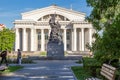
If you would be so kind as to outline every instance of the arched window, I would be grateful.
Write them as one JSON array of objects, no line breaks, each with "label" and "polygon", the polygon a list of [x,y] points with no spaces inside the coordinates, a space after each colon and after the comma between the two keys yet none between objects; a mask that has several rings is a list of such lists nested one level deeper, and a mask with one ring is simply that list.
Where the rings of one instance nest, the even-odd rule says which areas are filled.
[{"label": "arched window", "polygon": [[50,21],[48,20],[52,17],[50,16],[55,16],[57,21],[71,21],[69,19],[61,15],[57,14],[48,14],[50,15],[46,15],[38,19],[38,21]]}]

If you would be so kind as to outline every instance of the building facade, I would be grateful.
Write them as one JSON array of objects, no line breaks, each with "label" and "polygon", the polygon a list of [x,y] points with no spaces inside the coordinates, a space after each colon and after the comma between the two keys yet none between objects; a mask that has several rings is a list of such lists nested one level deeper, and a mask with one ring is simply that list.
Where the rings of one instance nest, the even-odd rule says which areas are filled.
[{"label": "building facade", "polygon": [[2,30],[7,27],[3,24],[0,24],[0,30]]},{"label": "building facade", "polygon": [[47,43],[49,38],[51,29],[49,24],[49,20],[51,17],[51,16],[55,14],[56,18],[56,20],[60,23],[61,27],[61,31],[62,39],[64,43],[64,51],[88,51],[88,50],[85,45],[88,43],[91,45],[92,41],[93,40],[92,35],[94,31],[94,30],[91,24],[85,21],[85,13],[79,12],[64,8],[54,5],[47,7],[31,11],[23,13],[22,14],[22,19],[20,20],[15,20],[14,25],[16,37],[15,42],[15,51],[17,51],[17,49],[21,49],[23,51],[46,51],[47,47]]}]

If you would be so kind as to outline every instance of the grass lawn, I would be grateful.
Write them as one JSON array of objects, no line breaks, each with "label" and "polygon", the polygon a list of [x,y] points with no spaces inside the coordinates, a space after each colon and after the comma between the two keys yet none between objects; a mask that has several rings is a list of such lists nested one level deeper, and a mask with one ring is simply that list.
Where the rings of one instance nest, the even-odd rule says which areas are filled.
[{"label": "grass lawn", "polygon": [[72,66],[72,69],[74,73],[78,80],[84,80],[89,77],[91,77],[89,71],[86,70],[82,67],[78,66],[74,66],[73,68]]},{"label": "grass lawn", "polygon": [[41,57],[42,56],[46,56],[47,54],[47,52],[43,51],[44,52],[40,52]]},{"label": "grass lawn", "polygon": [[9,66],[8,69],[7,69],[4,71],[0,71],[0,74],[4,74],[8,73],[13,72],[15,71],[23,68],[23,66]]}]

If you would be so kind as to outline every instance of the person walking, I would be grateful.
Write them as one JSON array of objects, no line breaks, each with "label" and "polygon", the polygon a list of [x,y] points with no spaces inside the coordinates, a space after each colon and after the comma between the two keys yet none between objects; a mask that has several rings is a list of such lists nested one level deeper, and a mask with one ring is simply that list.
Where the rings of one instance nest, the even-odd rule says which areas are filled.
[{"label": "person walking", "polygon": [[21,64],[21,62],[22,58],[20,49],[18,49],[17,58],[17,62],[20,66]]},{"label": "person walking", "polygon": [[2,51],[0,55],[2,59],[1,58],[1,62],[0,64],[1,66],[4,60],[7,67],[8,66],[7,57],[7,49],[3,51]]}]

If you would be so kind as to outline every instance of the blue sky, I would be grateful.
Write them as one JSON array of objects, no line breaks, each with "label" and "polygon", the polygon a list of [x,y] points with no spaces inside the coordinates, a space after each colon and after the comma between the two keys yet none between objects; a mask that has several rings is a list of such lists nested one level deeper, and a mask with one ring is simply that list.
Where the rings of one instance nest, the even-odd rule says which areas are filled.
[{"label": "blue sky", "polygon": [[17,20],[21,19],[21,13],[29,11],[36,9],[37,9],[50,6],[50,5],[55,4],[58,6],[70,9],[70,5],[72,5],[73,10],[74,10],[86,13],[87,17],[89,15],[92,9],[91,8],[87,6],[86,0],[1,0],[0,3],[0,24],[5,24],[8,28],[12,28],[14,26],[13,23],[16,19]]}]

